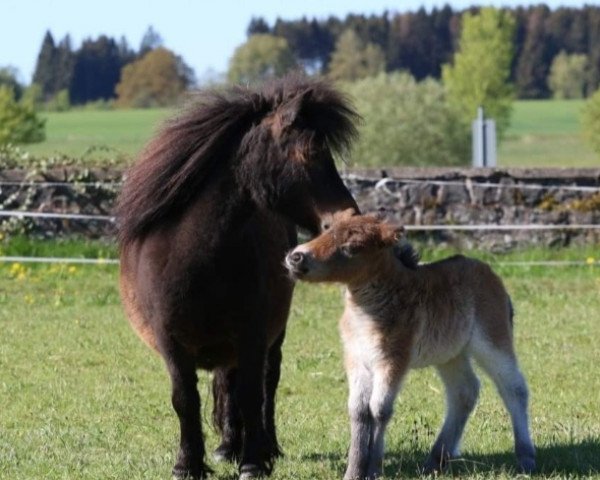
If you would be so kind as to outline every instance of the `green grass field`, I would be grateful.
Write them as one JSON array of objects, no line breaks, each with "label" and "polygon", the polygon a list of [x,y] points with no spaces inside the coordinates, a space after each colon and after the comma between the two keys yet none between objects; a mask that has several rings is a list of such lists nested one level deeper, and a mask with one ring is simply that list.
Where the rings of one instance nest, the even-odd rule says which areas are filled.
[{"label": "green grass field", "polygon": [[90,149],[107,147],[113,151],[108,153],[119,153],[131,156],[135,154],[153,134],[163,120],[172,112],[166,109],[146,109],[142,110],[75,110],[64,112],[54,112],[44,113],[43,117],[47,119],[46,130],[46,141],[38,144],[27,145],[25,149],[36,155],[46,155],[65,154],[75,157],[83,157],[97,152],[88,153]]},{"label": "green grass field", "polygon": [[[170,406],[169,382],[160,358],[147,349],[128,326],[120,309],[116,266],[35,266],[0,263],[0,479],[169,479],[178,437],[176,417]],[[598,364],[600,265],[564,269],[501,267],[497,270],[505,279],[516,306],[516,338],[522,366],[530,384],[532,430],[539,454],[540,478],[600,478],[600,368]],[[284,352],[282,380],[278,394],[278,422],[280,441],[287,455],[276,464],[273,479],[338,479],[343,475],[349,433],[346,411],[346,387],[336,323],[343,304],[339,286],[299,286],[294,300]],[[395,407],[395,414],[389,429],[385,471],[388,478],[416,478],[419,464],[433,440],[443,414],[443,390],[432,370],[412,372]],[[479,404],[465,434],[462,460],[453,463],[451,475],[460,474],[460,478],[505,478],[514,476],[511,431],[508,419],[490,382],[485,379]],[[3,254],[43,254],[46,248],[58,249],[61,255],[113,256],[115,251],[103,244],[57,244],[40,246],[34,241],[22,239],[2,244]],[[580,258],[600,258],[598,246],[583,250],[527,251],[490,259]],[[202,406],[208,449],[216,448],[216,437],[209,425],[210,400]],[[215,479],[235,479],[235,467],[215,464]],[[201,375],[200,390],[203,399],[209,399],[208,374]]]},{"label": "green grass field", "polygon": [[[508,131],[506,140],[499,146],[498,158],[500,166],[535,167],[553,166],[558,167],[600,167],[600,159],[581,138],[580,112],[583,101],[574,100],[570,101],[515,101],[512,123]],[[47,139],[44,143],[30,145],[25,148],[35,154],[46,155],[62,153],[81,158],[109,156],[119,153],[129,156],[134,155],[145,143],[164,119],[170,114],[171,110],[120,110],[108,111],[76,110],[65,112],[43,114],[47,120]],[[109,147],[110,151],[105,155],[97,150],[89,153],[89,148]]]},{"label": "green grass field", "polygon": [[499,145],[498,158],[499,164],[503,166],[528,167],[542,167],[546,166],[565,167],[600,167],[600,158],[583,140],[580,120],[581,110],[584,104],[583,100],[544,100],[542,101],[521,101],[515,102],[511,125],[508,130],[506,140]]}]

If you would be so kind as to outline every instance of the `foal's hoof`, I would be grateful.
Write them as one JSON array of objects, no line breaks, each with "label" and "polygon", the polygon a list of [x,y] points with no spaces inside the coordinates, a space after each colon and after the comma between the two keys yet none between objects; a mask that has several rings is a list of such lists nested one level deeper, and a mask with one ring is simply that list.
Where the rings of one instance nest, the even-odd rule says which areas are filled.
[{"label": "foal's hoof", "polygon": [[519,473],[527,474],[531,474],[535,472],[536,470],[536,462],[535,457],[525,457],[527,458],[523,458],[519,459],[518,469]]},{"label": "foal's hoof", "polygon": [[240,471],[239,480],[247,480],[260,478],[264,478],[268,476],[268,473],[262,468],[258,465],[252,464],[245,464],[240,466]]}]

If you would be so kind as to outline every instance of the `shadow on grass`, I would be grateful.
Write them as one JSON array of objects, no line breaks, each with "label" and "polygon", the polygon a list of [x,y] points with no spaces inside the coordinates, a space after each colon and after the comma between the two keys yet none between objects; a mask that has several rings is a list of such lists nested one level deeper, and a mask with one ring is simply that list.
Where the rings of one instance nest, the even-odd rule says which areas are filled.
[{"label": "shadow on grass", "polygon": [[[534,476],[548,476],[552,475],[565,476],[587,476],[600,473],[600,438],[565,444],[543,445],[537,447],[537,470]],[[494,476],[502,473],[510,475],[516,475],[516,460],[513,452],[507,452],[495,454],[472,454],[467,451],[463,457],[452,461],[445,473],[452,476],[480,474]],[[388,451],[385,458],[385,478],[395,478],[399,476],[413,478],[421,476],[421,466],[426,457],[428,452],[416,450]],[[329,463],[333,470],[337,470],[340,478],[343,476],[346,459],[345,453],[337,453],[327,452],[307,455],[302,460],[325,462]]]}]

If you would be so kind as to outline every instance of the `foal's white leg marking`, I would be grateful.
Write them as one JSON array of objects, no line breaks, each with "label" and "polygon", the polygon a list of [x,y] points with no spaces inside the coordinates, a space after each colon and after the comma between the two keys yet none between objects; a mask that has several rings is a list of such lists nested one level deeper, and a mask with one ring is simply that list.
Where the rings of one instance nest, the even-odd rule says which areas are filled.
[{"label": "foal's white leg marking", "polygon": [[526,382],[518,367],[518,363],[514,355],[504,352],[492,346],[485,349],[477,348],[474,352],[475,358],[480,366],[490,375],[496,386],[511,417],[515,442],[515,451],[518,461],[519,469],[524,472],[532,472],[535,468],[535,448],[530,436],[528,420],[528,390]]},{"label": "foal's white leg marking", "polygon": [[350,369],[347,373],[349,384],[349,395],[348,404],[351,426],[351,438],[348,456],[348,462],[344,480],[349,480],[364,479],[367,475],[367,471],[369,463],[369,454],[373,430],[373,423],[369,408],[369,400],[371,396],[372,388],[372,374],[364,366],[360,365]]},{"label": "foal's white leg marking", "polygon": [[375,370],[373,378],[373,389],[370,400],[369,405],[374,425],[367,478],[374,479],[382,475],[383,471],[383,462],[385,446],[385,431],[393,412],[393,404],[399,390],[401,382],[401,378],[390,378],[383,371]]},{"label": "foal's white leg marking", "polygon": [[445,364],[436,367],[445,387],[446,395],[446,417],[442,428],[433,446],[425,465],[426,471],[439,470],[443,467],[443,463],[449,458],[458,456],[461,437],[466,423],[476,404],[479,392],[479,381],[474,373],[468,356],[464,353]]}]

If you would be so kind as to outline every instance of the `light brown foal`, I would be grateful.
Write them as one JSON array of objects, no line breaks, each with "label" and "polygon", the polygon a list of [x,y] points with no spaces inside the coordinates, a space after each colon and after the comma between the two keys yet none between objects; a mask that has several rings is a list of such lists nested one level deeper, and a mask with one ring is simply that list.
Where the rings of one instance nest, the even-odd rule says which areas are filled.
[{"label": "light brown foal", "polygon": [[330,229],[313,240],[299,246],[286,256],[286,266],[294,278],[314,282],[339,282],[346,285],[345,310],[340,322],[349,388],[349,411],[351,422],[351,441],[345,479],[373,479],[382,475],[385,429],[392,415],[393,404],[405,375],[410,369],[435,366],[445,386],[447,403],[446,418],[425,465],[425,471],[440,470],[449,459],[459,455],[459,445],[465,424],[477,401],[479,382],[471,366],[471,356],[494,381],[512,420],[519,471],[532,472],[535,468],[535,450],[528,428],[528,388],[517,362],[513,344],[512,304],[500,278],[483,262],[462,256],[456,256],[434,263],[419,266],[415,251],[407,244],[402,245],[403,230],[371,216],[340,215]]}]

